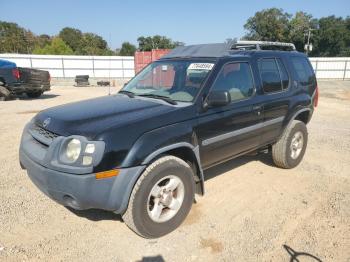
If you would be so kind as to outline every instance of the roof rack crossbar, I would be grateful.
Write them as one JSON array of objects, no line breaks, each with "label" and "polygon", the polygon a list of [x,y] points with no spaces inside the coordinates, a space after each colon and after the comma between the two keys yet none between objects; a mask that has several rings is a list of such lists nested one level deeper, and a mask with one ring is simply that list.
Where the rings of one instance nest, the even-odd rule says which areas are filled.
[{"label": "roof rack crossbar", "polygon": [[292,51],[295,51],[296,49],[294,44],[292,43],[279,42],[261,41],[243,41],[239,40],[241,41],[236,41],[232,44],[231,49],[236,50],[262,50],[262,49],[266,50],[267,49],[263,47],[283,47],[292,49]]}]

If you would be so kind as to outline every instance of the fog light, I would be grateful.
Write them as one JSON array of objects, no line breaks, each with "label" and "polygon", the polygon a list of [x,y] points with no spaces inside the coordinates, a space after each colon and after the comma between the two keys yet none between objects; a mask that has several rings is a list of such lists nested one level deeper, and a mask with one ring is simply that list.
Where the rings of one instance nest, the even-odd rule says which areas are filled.
[{"label": "fog light", "polygon": [[91,165],[92,163],[92,157],[90,156],[84,156],[83,159],[83,165]]},{"label": "fog light", "polygon": [[87,144],[85,149],[85,153],[92,154],[94,153],[95,149],[95,145],[93,144]]}]

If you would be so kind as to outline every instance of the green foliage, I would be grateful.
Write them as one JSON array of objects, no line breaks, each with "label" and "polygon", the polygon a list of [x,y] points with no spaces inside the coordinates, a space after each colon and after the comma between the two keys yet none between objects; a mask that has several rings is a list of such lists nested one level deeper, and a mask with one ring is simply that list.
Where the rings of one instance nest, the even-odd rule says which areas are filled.
[{"label": "green foliage", "polygon": [[315,50],[312,55],[327,56],[350,56],[350,30],[348,26],[349,20],[349,16],[346,20],[340,17],[330,16],[329,17],[321,18],[319,21],[319,28],[315,34],[316,40]]},{"label": "green foliage", "polygon": [[60,31],[58,36],[71,48],[74,52],[79,53],[81,49],[81,44],[83,35],[81,31],[77,29],[68,27],[65,27]]},{"label": "green foliage", "polygon": [[80,54],[83,55],[105,55],[107,50],[107,43],[102,37],[92,33],[84,33],[81,40],[80,45]]},{"label": "green foliage", "polygon": [[73,54],[73,50],[60,38],[58,37],[56,37],[52,39],[51,43],[42,48],[39,48],[39,47],[33,50],[33,53],[36,54],[58,55],[71,55]]},{"label": "green foliage", "polygon": [[[248,19],[244,27],[247,32],[243,39],[256,40],[293,42],[298,51],[304,52],[304,46],[307,40],[306,33],[311,28],[311,42],[313,45],[313,50],[309,56],[350,56],[350,17],[344,18],[332,16],[315,19],[311,15],[304,12],[297,12],[293,15],[285,12],[282,9],[272,8],[270,9],[264,9]],[[44,34],[38,36],[14,23],[0,21],[0,53],[72,54],[81,55],[115,55],[116,52],[112,51],[108,46],[106,41],[99,35],[91,33],[84,33],[77,29],[69,27],[63,28],[58,35],[53,37]],[[137,39],[138,43],[138,49],[141,51],[149,51],[153,49],[171,49],[177,46],[185,45],[184,43],[175,41],[164,36],[157,35],[153,36],[141,36]],[[133,55],[136,50],[135,46],[128,42],[124,42],[119,52],[119,55]]]},{"label": "green foliage", "polygon": [[36,44],[35,45],[36,48],[41,48],[45,47],[45,46],[50,44],[52,39],[51,38],[49,35],[43,34],[38,36],[37,36],[35,40]]},{"label": "green foliage", "polygon": [[322,18],[318,20],[313,18],[312,15],[302,12],[298,12],[293,16],[283,11],[282,9],[270,8],[272,9],[266,9],[256,13],[253,17],[250,17],[244,27],[247,31],[245,39],[254,40],[264,40],[290,42],[294,43],[298,51],[304,52],[304,46],[307,41],[307,33],[310,28],[311,30],[311,42],[313,45],[313,51],[309,54],[312,56],[350,56],[350,17],[344,18],[332,16]]},{"label": "green foliage", "polygon": [[272,8],[270,9],[265,9],[259,12],[255,13],[254,16],[249,18],[244,26],[245,29],[249,31],[245,38],[249,40],[278,41],[285,41],[288,39],[289,29],[289,21],[291,14],[285,13],[282,9]]},{"label": "green foliage", "polygon": [[289,32],[289,38],[286,40],[293,42],[298,50],[300,51],[304,51],[304,47],[306,40],[306,33],[309,28],[313,30],[317,29],[317,20],[313,19],[311,15],[304,12],[297,12],[291,19],[289,22],[290,31]]},{"label": "green foliage", "polygon": [[31,34],[30,32],[20,27],[15,23],[11,23],[0,21],[0,53],[29,53],[32,48],[33,44],[29,41],[28,41],[26,37]]},{"label": "green foliage", "polygon": [[156,35],[154,36],[150,36],[146,37],[142,36],[137,39],[139,46],[139,50],[142,51],[150,51],[153,49],[172,49],[176,47],[176,46],[185,45],[181,42],[175,42],[164,36]]},{"label": "green foliage", "polygon": [[136,46],[135,46],[132,44],[128,42],[123,42],[122,46],[119,52],[119,55],[122,56],[134,56],[134,54],[136,50]]}]

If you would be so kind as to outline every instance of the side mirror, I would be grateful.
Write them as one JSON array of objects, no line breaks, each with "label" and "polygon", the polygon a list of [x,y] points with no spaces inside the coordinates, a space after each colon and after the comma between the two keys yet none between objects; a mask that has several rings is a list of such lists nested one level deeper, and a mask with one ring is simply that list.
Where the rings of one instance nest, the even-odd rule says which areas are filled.
[{"label": "side mirror", "polygon": [[0,79],[0,86],[4,86],[4,84]]},{"label": "side mirror", "polygon": [[206,106],[212,107],[216,107],[228,105],[231,101],[231,97],[229,92],[227,91],[211,91],[207,97],[206,102]]}]

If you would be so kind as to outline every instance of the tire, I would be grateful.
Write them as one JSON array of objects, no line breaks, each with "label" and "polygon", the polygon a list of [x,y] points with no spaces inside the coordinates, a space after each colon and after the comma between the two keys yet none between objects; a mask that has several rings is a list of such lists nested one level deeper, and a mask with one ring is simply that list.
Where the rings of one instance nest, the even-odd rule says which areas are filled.
[{"label": "tire", "polygon": [[6,87],[2,86],[0,86],[0,99],[1,101],[6,100],[10,97],[11,93],[10,92]]},{"label": "tire", "polygon": [[306,150],[308,139],[308,134],[306,126],[303,122],[295,120],[286,128],[283,134],[280,138],[272,147],[272,157],[275,165],[282,168],[289,169],[296,167],[302,160]]},{"label": "tire", "polygon": [[40,90],[41,91],[37,91],[27,92],[26,95],[30,98],[37,98],[41,96],[42,95],[42,91]]},{"label": "tire", "polygon": [[[193,173],[191,167],[183,160],[173,156],[163,156],[148,166],[136,183],[132,191],[129,201],[128,207],[126,211],[122,216],[124,221],[130,229],[139,235],[146,238],[156,238],[167,234],[174,230],[184,221],[190,210],[194,199],[195,185],[193,177]],[[172,184],[177,184],[171,182],[179,180],[183,183],[178,184],[176,190],[171,193],[162,193],[162,197],[153,197],[150,192],[157,192],[157,184],[161,190]],[[160,212],[159,221],[154,221],[157,216],[153,216],[152,213],[155,209],[156,203],[160,205],[164,204],[165,208]],[[166,196],[171,194],[170,200]],[[162,202],[163,200],[171,203]],[[177,205],[173,203],[182,203]],[[181,201],[181,196],[183,196]]]}]

